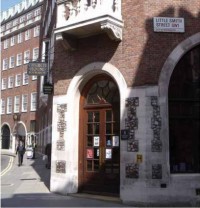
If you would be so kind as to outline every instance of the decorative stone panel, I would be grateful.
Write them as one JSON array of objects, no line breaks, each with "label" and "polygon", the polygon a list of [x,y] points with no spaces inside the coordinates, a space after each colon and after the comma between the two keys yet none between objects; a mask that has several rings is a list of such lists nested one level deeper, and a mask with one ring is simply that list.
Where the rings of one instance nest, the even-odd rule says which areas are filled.
[{"label": "decorative stone panel", "polygon": [[139,165],[134,163],[127,163],[126,166],[126,178],[137,178],[135,179],[139,178]]},{"label": "decorative stone panel", "polygon": [[127,118],[125,120],[125,127],[127,130],[128,128],[130,133],[129,136],[127,143],[127,151],[132,152],[138,152],[139,148],[139,141],[137,140],[135,140],[135,130],[139,129],[138,128],[138,120],[136,111],[136,107],[140,106],[139,105],[139,98],[137,97],[132,97],[127,99],[126,100],[127,114]]},{"label": "decorative stone panel", "polygon": [[56,161],[56,173],[66,173],[66,161]]},{"label": "decorative stone panel", "polygon": [[151,151],[154,152],[162,152],[162,143],[160,139],[161,122],[160,111],[160,106],[158,104],[158,98],[156,96],[152,96],[151,99],[151,104],[153,108],[153,117],[151,119],[151,127],[153,131],[153,140],[151,142]]},{"label": "decorative stone panel", "polygon": [[57,130],[59,133],[59,137],[60,139],[64,139],[64,133],[67,129],[67,124],[65,120],[65,113],[67,110],[67,104],[60,104],[62,105],[57,105],[58,119],[57,126]]},{"label": "decorative stone panel", "polygon": [[65,141],[63,140],[57,140],[57,150],[61,150],[64,151],[65,149]]},{"label": "decorative stone panel", "polygon": [[160,164],[156,164],[152,165],[152,179],[162,179],[162,165]]}]

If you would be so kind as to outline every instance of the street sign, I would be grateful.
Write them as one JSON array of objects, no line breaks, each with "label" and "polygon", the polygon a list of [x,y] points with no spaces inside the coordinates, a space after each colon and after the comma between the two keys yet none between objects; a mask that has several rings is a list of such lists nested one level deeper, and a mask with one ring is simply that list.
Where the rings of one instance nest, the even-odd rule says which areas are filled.
[{"label": "street sign", "polygon": [[184,18],[165,17],[155,17],[153,18],[154,28],[154,32],[165,32],[180,33],[184,33],[185,31],[185,29]]},{"label": "street sign", "polygon": [[41,62],[29,62],[28,64],[27,73],[28,75],[43,76],[47,74],[47,63]]}]

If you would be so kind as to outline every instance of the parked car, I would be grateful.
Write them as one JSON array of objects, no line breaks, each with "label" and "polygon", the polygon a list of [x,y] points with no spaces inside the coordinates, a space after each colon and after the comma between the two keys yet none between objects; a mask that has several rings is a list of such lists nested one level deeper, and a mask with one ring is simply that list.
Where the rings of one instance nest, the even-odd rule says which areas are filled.
[{"label": "parked car", "polygon": [[34,151],[32,146],[28,146],[26,149],[27,160],[28,159],[32,159],[34,155]]}]

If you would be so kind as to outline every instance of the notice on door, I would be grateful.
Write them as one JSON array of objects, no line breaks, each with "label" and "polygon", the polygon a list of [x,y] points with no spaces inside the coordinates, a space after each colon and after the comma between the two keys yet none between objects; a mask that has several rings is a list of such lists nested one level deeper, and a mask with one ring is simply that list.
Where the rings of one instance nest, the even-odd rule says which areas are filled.
[{"label": "notice on door", "polygon": [[184,33],[185,31],[185,29],[184,18],[165,17],[154,17],[153,20],[154,28],[154,32],[167,32],[180,33]]}]

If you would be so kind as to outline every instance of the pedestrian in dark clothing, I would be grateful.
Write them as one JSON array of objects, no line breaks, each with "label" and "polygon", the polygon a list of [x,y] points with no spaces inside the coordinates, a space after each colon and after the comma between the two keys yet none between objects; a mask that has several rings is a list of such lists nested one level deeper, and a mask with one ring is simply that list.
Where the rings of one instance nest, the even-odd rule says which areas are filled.
[{"label": "pedestrian in dark clothing", "polygon": [[46,146],[45,151],[45,155],[47,155],[47,161],[46,168],[50,169],[51,167],[51,145],[49,142]]},{"label": "pedestrian in dark clothing", "polygon": [[24,142],[20,141],[17,147],[16,152],[16,156],[18,152],[18,166],[21,166],[23,162],[23,157],[25,152],[25,148],[23,143]]}]

